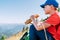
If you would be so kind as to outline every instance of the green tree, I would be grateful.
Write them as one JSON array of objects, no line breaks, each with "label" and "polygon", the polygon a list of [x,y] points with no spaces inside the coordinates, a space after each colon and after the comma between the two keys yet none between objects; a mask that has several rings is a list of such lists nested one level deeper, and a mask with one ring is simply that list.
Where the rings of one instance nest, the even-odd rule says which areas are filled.
[{"label": "green tree", "polygon": [[0,39],[1,40],[5,40],[6,38],[6,36],[4,34]]},{"label": "green tree", "polygon": [[60,8],[58,8],[58,12],[60,12]]},{"label": "green tree", "polygon": [[24,32],[25,28],[26,27],[23,27],[22,32]]}]

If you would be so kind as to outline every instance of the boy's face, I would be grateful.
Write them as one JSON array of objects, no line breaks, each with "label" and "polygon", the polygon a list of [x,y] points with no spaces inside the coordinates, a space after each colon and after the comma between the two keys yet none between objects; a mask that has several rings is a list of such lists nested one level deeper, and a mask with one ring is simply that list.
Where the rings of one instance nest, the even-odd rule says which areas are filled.
[{"label": "boy's face", "polygon": [[50,13],[52,9],[50,5],[46,5],[44,8],[45,14],[49,14]]}]

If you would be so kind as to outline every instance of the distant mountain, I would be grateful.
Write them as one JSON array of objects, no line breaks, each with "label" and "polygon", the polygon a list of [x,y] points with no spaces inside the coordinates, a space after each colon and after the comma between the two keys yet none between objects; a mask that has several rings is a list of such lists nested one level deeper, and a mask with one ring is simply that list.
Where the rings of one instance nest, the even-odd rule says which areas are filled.
[{"label": "distant mountain", "polygon": [[22,28],[26,26],[23,24],[0,24],[0,38],[2,35],[6,35],[8,37],[12,35],[18,33],[16,32],[22,31]]}]

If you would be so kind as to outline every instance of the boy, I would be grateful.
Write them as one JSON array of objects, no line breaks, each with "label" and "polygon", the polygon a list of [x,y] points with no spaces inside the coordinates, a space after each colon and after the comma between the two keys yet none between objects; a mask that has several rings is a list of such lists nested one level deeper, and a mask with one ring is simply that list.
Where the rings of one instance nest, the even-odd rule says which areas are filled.
[{"label": "boy", "polygon": [[43,5],[39,5],[44,9],[45,13],[45,14],[49,14],[50,16],[48,19],[43,22],[42,21],[42,25],[38,25],[38,23],[35,19],[33,14],[31,17],[30,17],[33,23],[34,24],[30,26],[30,33],[29,31],[30,35],[30,40],[46,40],[45,35],[43,29],[44,29],[43,26],[45,27],[48,40],[60,40],[60,34],[59,33],[60,31],[56,32],[57,30],[56,29],[58,28],[56,28],[60,21],[60,19],[58,15],[57,16],[58,12],[57,10],[58,6],[58,2],[57,4],[56,0],[47,0]]}]

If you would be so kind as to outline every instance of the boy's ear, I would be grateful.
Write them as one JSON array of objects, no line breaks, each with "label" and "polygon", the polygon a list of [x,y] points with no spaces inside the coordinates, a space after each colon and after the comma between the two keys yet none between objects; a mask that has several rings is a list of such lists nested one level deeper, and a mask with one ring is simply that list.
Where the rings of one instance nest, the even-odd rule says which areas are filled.
[{"label": "boy's ear", "polygon": [[55,8],[52,4],[51,6],[50,4],[51,8]]}]

